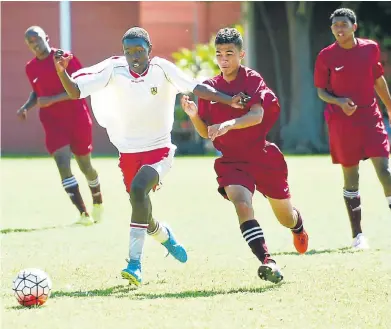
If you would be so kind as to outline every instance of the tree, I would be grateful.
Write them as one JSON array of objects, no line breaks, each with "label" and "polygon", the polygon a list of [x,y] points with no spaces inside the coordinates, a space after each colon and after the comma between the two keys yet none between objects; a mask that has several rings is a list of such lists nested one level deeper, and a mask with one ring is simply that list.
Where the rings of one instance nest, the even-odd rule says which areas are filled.
[{"label": "tree", "polygon": [[300,153],[318,153],[324,150],[325,146],[322,142],[322,131],[321,127],[322,121],[321,117],[322,113],[313,82],[313,73],[310,47],[310,29],[312,22],[312,16],[314,3],[305,1],[295,2],[285,2],[289,34],[289,38],[291,69],[290,81],[291,85],[290,110],[289,121],[287,125],[282,127],[283,148],[289,152]]}]

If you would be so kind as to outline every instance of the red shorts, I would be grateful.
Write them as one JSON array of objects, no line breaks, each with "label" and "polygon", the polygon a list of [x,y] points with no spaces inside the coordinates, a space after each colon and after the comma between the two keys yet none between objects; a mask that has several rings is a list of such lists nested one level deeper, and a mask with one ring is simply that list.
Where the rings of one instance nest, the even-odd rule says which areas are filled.
[{"label": "red shorts", "polygon": [[123,175],[123,180],[127,191],[129,194],[132,181],[135,176],[142,166],[147,165],[151,166],[158,172],[159,176],[159,183],[163,176],[167,174],[172,165],[175,149],[166,147],[154,150],[137,153],[120,153],[119,166],[121,170]]},{"label": "red shorts", "polygon": [[288,199],[290,196],[288,181],[288,169],[283,155],[277,146],[272,143],[267,143],[262,151],[251,160],[244,161],[228,159],[223,157],[216,159],[215,164],[215,169],[219,186],[218,191],[223,197],[227,198],[224,187],[231,185],[240,185],[246,187],[252,194],[256,189],[266,197],[277,199]]},{"label": "red shorts", "polygon": [[67,120],[41,120],[45,131],[45,143],[47,151],[52,154],[57,150],[67,145],[70,145],[71,151],[76,155],[82,156],[91,153],[93,148],[92,145],[92,122],[91,117],[88,111],[78,111],[75,116],[67,118]]},{"label": "red shorts", "polygon": [[370,117],[366,120],[355,115],[351,116],[332,115],[326,118],[329,130],[329,135],[330,151],[333,163],[348,167],[358,165],[361,160],[376,157],[384,157],[388,158],[390,153],[390,147],[388,137],[383,120],[379,112],[376,116]]}]

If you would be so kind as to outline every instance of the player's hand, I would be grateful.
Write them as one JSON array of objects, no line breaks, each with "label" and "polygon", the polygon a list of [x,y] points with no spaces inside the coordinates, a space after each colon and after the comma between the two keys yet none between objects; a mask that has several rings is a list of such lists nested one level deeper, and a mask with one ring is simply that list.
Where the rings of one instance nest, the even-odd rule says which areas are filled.
[{"label": "player's hand", "polygon": [[198,113],[198,108],[196,104],[192,101],[189,100],[189,96],[185,95],[183,95],[181,99],[181,105],[186,114],[191,118],[191,117],[195,117]]},{"label": "player's hand", "polygon": [[23,107],[22,107],[18,110],[17,111],[17,115],[20,120],[23,121],[27,119],[27,109]]},{"label": "player's hand", "polygon": [[241,92],[238,94],[233,96],[231,106],[235,108],[238,108],[243,109],[251,98],[251,97],[247,95],[242,92]]},{"label": "player's hand", "polygon": [[49,106],[53,104],[54,102],[52,98],[53,97],[38,97],[37,100],[37,106],[40,108],[44,108]]},{"label": "player's hand", "polygon": [[225,134],[231,129],[233,124],[232,119],[231,121],[227,121],[220,124],[216,124],[208,127],[208,137],[212,140],[210,141],[214,141],[216,138]]},{"label": "player's hand", "polygon": [[65,55],[64,51],[59,49],[54,54],[54,59],[53,57],[54,62],[57,72],[65,72],[67,68],[70,61],[71,59],[72,61],[73,55],[71,54]]},{"label": "player's hand", "polygon": [[344,98],[340,99],[339,105],[347,116],[351,116],[357,109],[357,105],[355,105],[353,101],[349,98]]}]

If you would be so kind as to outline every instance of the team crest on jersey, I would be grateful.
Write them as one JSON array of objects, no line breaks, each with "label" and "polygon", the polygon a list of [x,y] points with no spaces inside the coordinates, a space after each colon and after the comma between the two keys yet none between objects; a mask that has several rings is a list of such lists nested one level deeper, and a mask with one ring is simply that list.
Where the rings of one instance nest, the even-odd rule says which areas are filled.
[{"label": "team crest on jersey", "polygon": [[152,95],[156,95],[157,93],[157,87],[151,87],[151,93]]}]

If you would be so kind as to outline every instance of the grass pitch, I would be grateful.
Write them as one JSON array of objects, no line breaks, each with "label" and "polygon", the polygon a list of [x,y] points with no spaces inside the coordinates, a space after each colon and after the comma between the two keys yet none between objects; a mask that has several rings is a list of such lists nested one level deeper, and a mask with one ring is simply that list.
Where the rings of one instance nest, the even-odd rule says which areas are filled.
[{"label": "grass pitch", "polygon": [[[130,287],[120,276],[128,251],[128,230],[131,210],[116,159],[94,159],[94,165],[100,173],[106,212],[106,221],[92,227],[71,227],[77,214],[62,188],[55,164],[51,159],[3,159],[1,175],[1,271],[2,329],[34,328],[39,329],[159,328],[204,329],[233,328],[324,329],[391,328],[391,215],[370,162],[363,163],[361,170],[361,193],[363,205],[363,227],[372,248],[367,252],[352,252],[348,247],[351,241],[349,224],[342,197],[342,175],[339,167],[331,165],[329,157],[287,157],[290,173],[290,183],[294,204],[301,210],[310,239],[309,253],[300,257],[294,250],[290,232],[277,223],[266,200],[258,194],[254,200],[256,216],[264,230],[269,249],[280,266],[284,268],[285,282],[277,285],[260,281],[257,276],[258,263],[241,236],[233,206],[217,194],[212,158],[177,158],[172,170],[165,180],[163,188],[153,195],[154,214],[158,219],[168,222],[188,251],[189,261],[182,265],[170,257],[165,258],[164,248],[149,238],[146,243],[143,266],[144,285],[136,290]],[[19,307],[11,292],[12,280],[19,270],[28,267],[41,268],[49,274],[53,282],[52,296],[42,308],[28,309]],[[86,181],[74,162],[74,172],[79,182],[86,203],[91,206],[91,198]]]}]

